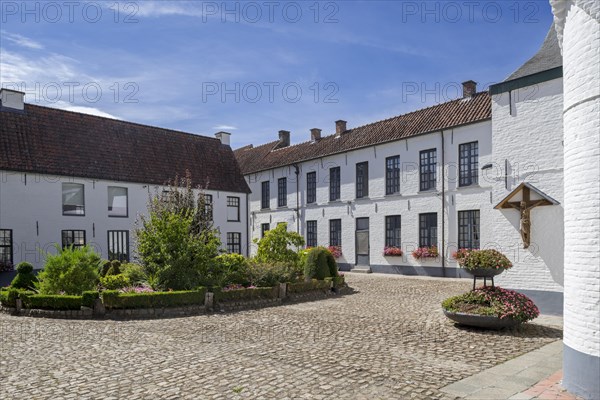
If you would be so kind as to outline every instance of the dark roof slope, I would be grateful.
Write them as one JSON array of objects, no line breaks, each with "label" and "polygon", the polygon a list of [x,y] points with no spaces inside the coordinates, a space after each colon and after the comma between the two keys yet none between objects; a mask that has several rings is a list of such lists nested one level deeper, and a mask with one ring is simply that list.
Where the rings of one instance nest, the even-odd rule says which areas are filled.
[{"label": "dark roof slope", "polygon": [[109,180],[156,184],[163,184],[179,175],[184,176],[189,169],[194,184],[208,189],[248,193],[249,188],[239,168],[232,150],[217,139],[107,118],[34,105],[26,104],[24,113],[4,111],[0,112],[0,169],[7,170]]},{"label": "dark roof slope", "polygon": [[555,27],[553,23],[548,32],[542,45],[536,54],[532,57],[508,77],[506,81],[512,80],[562,66],[562,57],[558,41]]},{"label": "dark roof slope", "polygon": [[375,145],[472,123],[483,121],[491,118],[491,103],[489,94],[485,92],[475,94],[472,98],[458,99],[409,113],[348,130],[338,138],[333,135],[326,136],[316,142],[306,142],[274,150],[279,141],[272,142],[256,147],[246,146],[236,150],[235,154],[243,173],[247,174],[331,155],[369,146]]}]

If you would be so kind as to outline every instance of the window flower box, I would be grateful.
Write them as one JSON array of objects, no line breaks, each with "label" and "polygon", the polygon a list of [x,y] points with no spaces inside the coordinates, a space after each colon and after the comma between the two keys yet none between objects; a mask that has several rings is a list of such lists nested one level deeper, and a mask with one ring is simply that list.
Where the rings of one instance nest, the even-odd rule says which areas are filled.
[{"label": "window flower box", "polygon": [[416,249],[412,252],[412,256],[416,259],[421,260],[421,259],[436,258],[439,256],[439,252],[436,246],[433,246],[429,247],[420,247]]},{"label": "window flower box", "polygon": [[383,254],[384,256],[393,257],[400,257],[404,254],[401,248],[393,246],[387,246],[385,247],[384,248]]},{"label": "window flower box", "polygon": [[334,258],[338,259],[338,258],[342,257],[342,250],[341,246],[329,246],[328,249],[334,257]]}]

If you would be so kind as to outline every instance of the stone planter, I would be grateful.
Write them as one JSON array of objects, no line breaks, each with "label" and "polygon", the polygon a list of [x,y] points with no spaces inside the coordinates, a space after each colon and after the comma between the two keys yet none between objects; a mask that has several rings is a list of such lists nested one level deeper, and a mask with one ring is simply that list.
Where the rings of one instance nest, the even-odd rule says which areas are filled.
[{"label": "stone planter", "polygon": [[491,278],[504,272],[506,270],[502,268],[498,269],[479,268],[475,269],[468,269],[464,268],[465,271],[469,274],[473,276],[487,278]]},{"label": "stone planter", "polygon": [[499,317],[482,315],[450,312],[446,310],[443,310],[446,317],[460,325],[462,325],[495,330],[512,327],[520,324],[520,322],[511,318],[500,319]]}]

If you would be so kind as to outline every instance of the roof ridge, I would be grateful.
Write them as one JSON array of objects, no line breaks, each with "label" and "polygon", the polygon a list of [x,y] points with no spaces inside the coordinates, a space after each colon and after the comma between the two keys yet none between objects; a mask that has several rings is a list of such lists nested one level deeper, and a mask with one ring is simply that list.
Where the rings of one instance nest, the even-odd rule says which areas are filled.
[{"label": "roof ridge", "polygon": [[212,140],[219,141],[219,139],[204,135],[192,133],[174,129],[161,127],[160,126],[144,124],[120,119],[107,117],[75,111],[67,110],[62,109],[53,107],[37,105],[38,104],[25,103],[25,107],[35,107],[39,108],[48,109],[55,111],[74,114],[82,115],[82,116],[95,118],[123,124],[136,126],[146,128],[150,128],[155,129],[160,131],[182,134],[188,136],[199,138]]}]

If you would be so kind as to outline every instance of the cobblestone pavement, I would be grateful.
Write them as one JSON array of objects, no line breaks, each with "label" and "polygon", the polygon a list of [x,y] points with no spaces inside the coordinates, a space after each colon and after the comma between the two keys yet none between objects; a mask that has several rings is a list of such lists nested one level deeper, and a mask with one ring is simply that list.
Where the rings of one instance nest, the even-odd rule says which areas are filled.
[{"label": "cobblestone pavement", "polygon": [[355,293],[314,302],[291,304],[267,309],[181,318],[139,321],[87,321],[40,319],[0,315],[0,399],[263,399],[448,399],[438,389],[453,382],[559,339],[562,334],[561,330],[532,323],[509,331],[491,332],[454,327],[443,315],[439,306],[443,299],[470,289],[470,281],[410,278],[386,275],[347,274],[347,280]]}]

